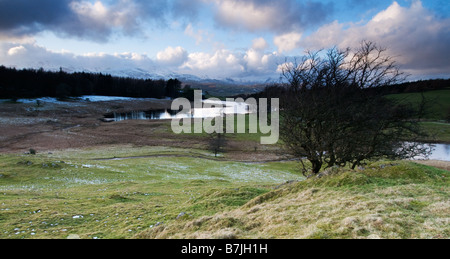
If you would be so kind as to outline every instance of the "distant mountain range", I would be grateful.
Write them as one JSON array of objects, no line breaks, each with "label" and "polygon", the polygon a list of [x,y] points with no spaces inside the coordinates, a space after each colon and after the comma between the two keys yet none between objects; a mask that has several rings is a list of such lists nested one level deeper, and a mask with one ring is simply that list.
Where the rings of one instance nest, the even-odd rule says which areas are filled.
[{"label": "distant mountain range", "polygon": [[111,74],[109,75],[120,77],[127,77],[141,79],[156,79],[154,80],[162,79],[166,80],[175,78],[183,82],[183,83],[192,85],[199,84],[231,85],[242,85],[246,86],[255,85],[265,85],[279,82],[279,78],[267,76],[267,78],[255,77],[247,77],[242,79],[224,78],[211,78],[205,75],[201,77],[190,74],[182,74],[167,70],[162,70],[159,68],[152,69],[152,71],[140,68],[118,69],[81,69],[66,67],[62,67],[62,70],[69,73],[77,72],[96,73]]}]

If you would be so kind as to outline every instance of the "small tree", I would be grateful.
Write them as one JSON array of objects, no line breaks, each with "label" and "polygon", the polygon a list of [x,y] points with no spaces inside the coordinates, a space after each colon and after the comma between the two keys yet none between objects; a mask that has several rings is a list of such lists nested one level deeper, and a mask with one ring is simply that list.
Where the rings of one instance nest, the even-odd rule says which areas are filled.
[{"label": "small tree", "polygon": [[413,157],[428,151],[414,140],[423,135],[416,118],[422,114],[411,106],[399,103],[385,97],[380,89],[402,81],[405,77],[398,69],[392,57],[385,55],[386,50],[370,42],[363,42],[360,48],[353,52],[349,49],[343,50],[332,48],[325,53],[321,51],[313,53],[309,52],[300,62],[286,63],[283,70],[283,75],[288,81],[288,90],[282,101],[281,137],[288,151],[296,157],[309,160],[311,167],[307,166],[301,159],[304,174],[318,174],[323,167],[344,166],[349,164],[354,168],[369,159],[388,158],[392,159]]},{"label": "small tree", "polygon": [[450,108],[448,108],[446,118],[446,120],[449,124],[450,122]]},{"label": "small tree", "polygon": [[214,152],[215,156],[216,157],[217,157],[219,153],[223,153],[227,150],[225,149],[228,142],[228,141],[226,138],[225,133],[214,133],[209,135],[209,140],[208,144],[209,148],[210,151]]},{"label": "small tree", "polygon": [[168,97],[173,98],[177,98],[180,94],[181,87],[182,83],[177,79],[170,79],[169,81],[168,79],[166,86],[166,90],[165,95]]}]

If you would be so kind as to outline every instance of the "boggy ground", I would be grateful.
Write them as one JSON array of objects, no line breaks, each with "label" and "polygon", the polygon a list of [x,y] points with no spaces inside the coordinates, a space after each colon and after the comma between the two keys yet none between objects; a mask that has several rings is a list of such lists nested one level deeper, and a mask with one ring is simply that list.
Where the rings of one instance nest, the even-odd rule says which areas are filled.
[{"label": "boggy ground", "polygon": [[[133,120],[117,122],[105,122],[101,121],[105,114],[115,112],[119,113],[157,109],[169,109],[171,105],[171,100],[144,100],[139,99],[130,101],[82,102],[44,103],[39,106],[34,103],[30,104],[20,103],[0,103],[0,153],[24,153],[34,149],[41,153],[46,153],[66,149],[129,145],[140,146],[160,146],[182,148],[206,148],[208,140],[204,135],[177,135],[172,132],[170,126],[170,121],[158,120]],[[232,137],[229,141],[228,149],[233,151],[226,155],[231,159],[235,158],[240,161],[264,161],[280,159],[279,155],[273,152],[266,152],[274,148],[263,147],[253,140],[240,137]]]},{"label": "boggy ground", "polygon": [[154,139],[151,129],[161,124],[160,122],[145,122],[134,121],[122,123],[107,123],[100,121],[104,114],[112,112],[120,112],[150,109],[163,109],[171,105],[168,100],[152,100],[148,101],[119,101],[86,103],[78,102],[56,103],[45,103],[39,107],[35,104],[24,104],[20,103],[0,104],[0,153],[23,152],[28,151],[31,147],[39,152],[44,152],[58,149],[77,148],[108,144],[132,143],[145,145],[160,142],[162,138]]}]

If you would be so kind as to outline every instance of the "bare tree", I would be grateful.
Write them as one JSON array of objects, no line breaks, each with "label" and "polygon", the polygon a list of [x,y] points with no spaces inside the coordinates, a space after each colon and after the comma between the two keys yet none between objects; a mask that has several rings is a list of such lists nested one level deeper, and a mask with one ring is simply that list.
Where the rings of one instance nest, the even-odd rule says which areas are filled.
[{"label": "bare tree", "polygon": [[288,81],[288,93],[283,97],[282,106],[283,111],[281,129],[281,137],[288,151],[295,156],[309,160],[310,166],[302,161],[302,167],[304,175],[317,174],[324,166],[329,167],[350,165],[354,168],[370,159],[388,158],[392,159],[413,157],[429,151],[414,140],[423,135],[417,118],[421,112],[411,106],[398,103],[385,97],[380,89],[400,82],[405,79],[405,75],[399,71],[393,57],[386,55],[386,49],[382,48],[371,42],[362,42],[360,48],[354,51],[350,49],[342,50],[335,48],[326,51],[310,52],[301,60],[285,64],[282,74]]},{"label": "bare tree", "polygon": [[210,151],[214,152],[215,156],[216,157],[217,157],[219,153],[223,153],[227,150],[224,148],[226,148],[228,141],[226,137],[225,133],[213,133],[209,135],[209,140],[208,144],[209,148]]}]

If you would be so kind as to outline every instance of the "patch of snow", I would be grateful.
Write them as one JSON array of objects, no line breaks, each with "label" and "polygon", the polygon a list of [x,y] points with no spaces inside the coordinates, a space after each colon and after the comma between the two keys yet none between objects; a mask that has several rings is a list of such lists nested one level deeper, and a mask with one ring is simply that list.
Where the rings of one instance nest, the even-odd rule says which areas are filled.
[{"label": "patch of snow", "polygon": [[150,98],[135,98],[129,97],[111,96],[103,96],[89,95],[85,95],[87,96],[82,96],[81,99],[83,101],[94,102],[113,101],[120,101],[139,100],[158,100],[160,99]]},{"label": "patch of snow", "polygon": [[[58,100],[57,98],[51,97],[46,97],[26,99],[18,99],[17,101],[18,103],[31,104],[37,104],[38,102],[41,104],[49,103],[58,104],[63,104],[77,102],[95,102],[114,101],[118,101],[141,100],[157,100],[159,99],[151,98],[134,98],[130,97],[110,96],[85,95],[78,98],[76,98],[69,100]],[[12,100],[10,99],[0,99],[0,103],[10,102]]]}]

